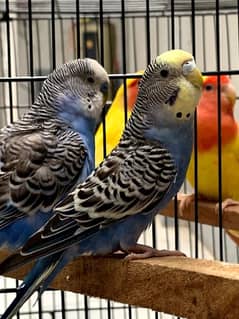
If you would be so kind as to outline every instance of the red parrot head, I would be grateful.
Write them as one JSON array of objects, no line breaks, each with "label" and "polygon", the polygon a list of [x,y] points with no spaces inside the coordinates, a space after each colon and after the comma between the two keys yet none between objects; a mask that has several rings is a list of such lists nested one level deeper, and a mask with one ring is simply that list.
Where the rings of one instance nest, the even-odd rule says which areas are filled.
[{"label": "red parrot head", "polygon": [[[203,89],[201,98],[199,102],[198,108],[205,110],[209,112],[218,112],[218,104],[217,106],[218,100],[218,76],[203,76]],[[221,104],[221,112],[228,113],[232,114],[236,98],[236,93],[235,89],[230,80],[229,76],[225,75],[220,75],[220,88],[221,96],[220,94],[221,100],[220,98]]]},{"label": "red parrot head", "polygon": [[[203,89],[202,93],[197,109],[197,123],[198,143],[198,147],[199,151],[206,151],[218,143],[218,76],[205,76],[203,79]],[[236,122],[234,118],[233,111],[236,99],[236,92],[234,87],[231,82],[229,76],[225,75],[220,75],[220,99],[221,121],[222,144],[228,143],[234,138],[237,133],[237,126]]]}]

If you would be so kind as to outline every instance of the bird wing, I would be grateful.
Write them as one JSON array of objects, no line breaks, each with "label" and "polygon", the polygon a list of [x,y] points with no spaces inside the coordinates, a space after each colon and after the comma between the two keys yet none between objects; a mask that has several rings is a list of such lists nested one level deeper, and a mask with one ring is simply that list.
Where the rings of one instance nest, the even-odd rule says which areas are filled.
[{"label": "bird wing", "polygon": [[102,227],[107,227],[112,223],[118,220],[121,220],[130,215],[144,213],[149,213],[155,206],[165,195],[174,181],[176,176],[176,170],[174,162],[169,152],[164,148],[155,144],[137,145],[133,142],[123,140],[120,144],[91,175],[60,203],[56,208],[56,213],[43,228],[38,231],[27,243],[23,248],[21,253],[26,257],[26,255],[31,255],[30,259],[64,249],[70,246],[80,240],[94,233]]},{"label": "bird wing", "polygon": [[1,165],[0,178],[0,229],[6,226],[12,222],[17,218],[32,214],[39,210],[43,211],[48,211],[62,198],[62,194],[72,187],[72,183],[76,178],[77,173],[83,165],[86,154],[83,142],[79,137],[73,136],[73,131],[59,133],[40,129],[26,129],[28,130],[17,131],[10,134],[1,135],[0,146],[0,161]]}]

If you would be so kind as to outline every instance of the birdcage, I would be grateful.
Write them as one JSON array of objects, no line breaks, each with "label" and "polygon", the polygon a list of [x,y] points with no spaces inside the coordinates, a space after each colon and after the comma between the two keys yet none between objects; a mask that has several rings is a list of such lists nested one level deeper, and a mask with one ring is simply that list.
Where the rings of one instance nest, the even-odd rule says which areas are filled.
[{"label": "birdcage", "polygon": [[[0,127],[17,119],[29,108],[38,92],[44,79],[58,65],[78,57],[93,57],[103,64],[111,77],[111,93],[103,115],[106,116],[119,85],[123,83],[125,90],[122,106],[126,115],[120,120],[125,123],[127,119],[127,78],[141,77],[134,72],[144,69],[153,58],[168,49],[179,48],[192,52],[201,70],[207,75],[228,74],[239,92],[239,70],[238,66],[239,56],[239,6],[237,1],[229,0],[169,0],[50,0],[0,0],[0,113]],[[178,213],[177,197],[172,205],[156,218],[152,226],[141,236],[140,241],[158,248],[179,249],[192,257],[238,263],[238,247],[225,233],[222,226],[223,214],[219,204],[219,215],[214,214],[214,218],[201,217],[199,213],[203,209],[197,199],[197,186],[195,186],[196,199],[193,211],[181,219]],[[109,300],[90,297],[80,294],[51,289],[48,289],[36,303],[34,296],[20,309],[19,318],[122,318],[128,319],[145,318],[176,318],[175,316]],[[0,315],[14,297],[19,282],[2,276],[0,282]],[[218,202],[222,203],[221,186],[221,164],[219,147],[219,169]],[[104,118],[102,118],[104,137],[102,144],[103,155],[106,155],[107,136]],[[186,181],[181,192],[186,193],[192,191]],[[204,215],[214,210],[206,207]],[[113,295],[111,300],[117,300]],[[219,133],[219,146],[221,138]],[[178,290],[178,294],[184,293]]]}]

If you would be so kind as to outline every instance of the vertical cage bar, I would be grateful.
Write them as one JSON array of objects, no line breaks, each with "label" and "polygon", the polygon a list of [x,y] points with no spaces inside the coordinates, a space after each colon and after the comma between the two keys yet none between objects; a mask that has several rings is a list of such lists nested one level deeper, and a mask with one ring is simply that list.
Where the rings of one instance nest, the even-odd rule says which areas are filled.
[{"label": "vertical cage bar", "polygon": [[[125,75],[126,71],[126,40],[125,15],[125,4],[124,0],[121,0],[121,22],[122,40],[122,64],[123,72]],[[124,117],[125,124],[127,121],[127,92],[126,79],[124,76],[123,80],[124,92],[124,112],[125,118]]]},{"label": "vertical cage bar", "polygon": [[62,56],[61,63],[65,63],[66,61],[65,55],[65,51],[66,45],[65,47],[64,31],[64,24],[62,16],[60,12],[60,10],[59,8],[59,13],[58,17],[59,21],[59,25],[61,38],[61,52]]},{"label": "vertical cage bar", "polygon": [[[33,51],[33,41],[32,22],[32,1],[30,0],[28,0],[28,22],[29,40],[29,60],[30,76],[32,77],[34,74],[34,70]],[[30,82],[31,92],[31,103],[35,102],[34,101],[34,82],[31,78]]]},{"label": "vertical cage bar", "polygon": [[173,50],[175,47],[175,5],[174,0],[171,0],[171,46]]},{"label": "vertical cage bar", "polygon": [[84,296],[84,315],[85,319],[89,319],[89,311],[88,302],[88,298],[85,294]]},{"label": "vertical cage bar", "polygon": [[112,315],[111,317],[111,305],[110,300],[107,300],[107,319],[111,319]]},{"label": "vertical cage bar", "polygon": [[109,28],[108,37],[109,48],[110,58],[110,70],[114,71],[114,55],[115,53],[113,47],[112,38],[113,40],[113,35],[111,25],[111,21],[109,15],[107,18],[107,27]]},{"label": "vertical cage bar", "polygon": [[80,33],[80,5],[79,0],[76,0],[76,40],[77,48],[76,46],[77,52],[76,52],[77,54],[77,58],[80,58],[81,55],[80,50],[80,38],[81,40]]},{"label": "vertical cage bar", "polygon": [[237,20],[238,34],[238,44],[239,42],[239,0],[237,0]]},{"label": "vertical cage bar", "polygon": [[103,66],[104,66],[104,28],[103,11],[103,0],[100,0],[100,9],[99,7],[100,11],[100,61]]},{"label": "vertical cage bar", "polygon": [[146,0],[146,35],[147,33],[146,41],[147,47],[146,45],[147,55],[147,64],[149,64],[151,60],[151,47],[150,30],[150,5],[149,0]]},{"label": "vertical cage bar", "polygon": [[[218,82],[217,85],[218,111],[218,190],[219,212],[219,256],[220,260],[223,260],[223,243],[222,222],[222,159],[221,155],[222,147],[221,143],[222,139],[221,132],[221,97],[220,90],[221,92],[220,74],[218,73],[217,78]],[[219,0],[216,0],[216,58],[217,72],[219,72],[221,68],[220,63],[220,13]]]},{"label": "vertical cage bar", "polygon": [[51,45],[52,47],[52,68],[55,69],[56,65],[56,49],[55,32],[55,0],[51,0],[51,27],[52,33],[51,31],[52,41]]},{"label": "vertical cage bar", "polygon": [[136,31],[137,29],[135,23],[136,25],[136,22],[135,17],[132,17],[132,35],[133,49],[134,65],[134,71],[138,71],[137,56],[137,48],[136,50],[137,46],[136,35],[137,34]]},{"label": "vertical cage bar", "polygon": [[[8,64],[8,77],[11,77],[11,45],[10,26],[10,13],[9,4],[9,0],[6,0],[6,24],[7,42],[7,46]],[[13,122],[13,102],[12,89],[12,85],[11,81],[8,81],[9,97],[10,115],[10,122]]]},{"label": "vertical cage bar", "polygon": [[230,48],[231,50],[230,41],[230,36],[229,23],[229,19],[228,14],[225,15],[226,23],[226,30],[227,40],[226,44],[227,42],[226,48],[227,46],[228,62],[228,69],[231,70],[231,61]]},{"label": "vertical cage bar", "polygon": [[[179,231],[178,226],[179,228],[178,215],[178,211],[177,198],[177,194],[174,199],[174,217],[175,235],[175,249],[179,249]],[[171,46],[173,50],[175,47],[175,5],[174,0],[171,0]]]},{"label": "vertical cage bar", "polygon": [[60,292],[61,296],[61,311],[62,319],[66,319],[66,308],[65,304],[66,306],[65,299],[65,295],[64,291],[62,291]]},{"label": "vertical cage bar", "polygon": [[[197,149],[198,151],[197,144],[197,110],[195,110],[194,117],[194,185],[195,199],[194,214],[195,222],[194,226],[195,238],[195,258],[198,258],[198,154]],[[191,18],[192,34],[192,52],[195,59],[196,59],[196,43],[195,38],[196,34],[195,25],[195,1],[191,0],[191,8],[192,14]]]},{"label": "vertical cage bar", "polygon": [[[100,60],[102,65],[104,66],[104,29],[103,10],[103,0],[100,0],[99,4],[100,16],[100,56]],[[104,106],[102,113],[102,122],[103,140],[103,146],[102,144],[103,150],[103,156],[106,157],[107,151],[107,145],[106,140],[107,142],[106,133],[106,123],[105,119],[107,111],[106,110],[106,106]]]},{"label": "vertical cage bar", "polygon": [[[125,17],[125,1],[123,0],[121,0],[121,23],[122,41],[122,62],[123,74],[127,73],[126,72],[126,36]],[[124,93],[124,116],[125,114],[124,120],[126,124],[127,121],[127,92],[126,79],[125,75],[123,79]],[[132,319],[132,309],[130,305],[128,305],[128,318],[131,319]]]}]

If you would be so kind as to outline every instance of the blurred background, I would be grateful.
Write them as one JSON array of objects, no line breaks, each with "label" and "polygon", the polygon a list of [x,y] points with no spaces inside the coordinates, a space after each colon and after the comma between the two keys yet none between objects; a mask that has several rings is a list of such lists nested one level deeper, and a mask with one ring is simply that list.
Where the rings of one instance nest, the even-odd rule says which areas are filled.
[{"label": "blurred background", "polygon": [[[223,71],[229,74],[237,92],[239,92],[239,2],[235,0],[174,0],[61,0],[56,1],[42,0],[0,0],[0,128],[18,118],[33,102],[46,76],[58,65],[78,57],[92,57],[101,62],[111,76],[111,92],[108,103],[109,107],[120,84],[125,83],[127,76],[145,68],[152,58],[171,48],[179,48],[192,52],[200,69],[207,74],[216,74]],[[177,318],[172,316],[130,306],[75,294],[49,290],[45,292],[39,302],[35,303],[36,297],[22,307],[19,318],[53,318],[118,319]],[[179,220],[175,223],[174,219],[157,215],[154,225],[141,237],[141,241],[161,249],[165,248],[174,249],[175,245],[189,256],[210,259],[219,259],[219,231],[217,227],[198,225],[198,236],[194,231],[195,227],[194,223]],[[0,314],[15,296],[16,281],[0,277]],[[223,240],[223,261],[238,263],[238,248],[222,230]],[[185,193],[191,191],[186,182],[182,190]],[[239,119],[238,100],[235,109],[237,119]]]}]

